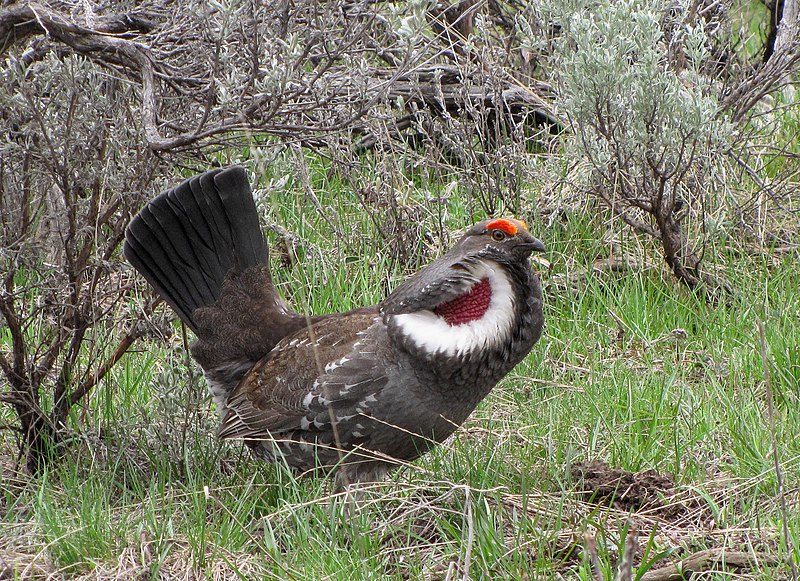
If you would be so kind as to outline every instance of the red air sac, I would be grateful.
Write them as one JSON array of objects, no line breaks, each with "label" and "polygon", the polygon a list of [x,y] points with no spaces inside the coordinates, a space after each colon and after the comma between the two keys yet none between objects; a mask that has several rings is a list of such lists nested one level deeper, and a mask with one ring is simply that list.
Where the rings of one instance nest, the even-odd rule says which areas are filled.
[{"label": "red air sac", "polygon": [[434,308],[434,313],[445,320],[449,325],[454,326],[465,324],[478,319],[482,318],[488,309],[491,301],[492,291],[488,278],[484,278],[476,284],[467,292],[447,302],[441,304]]}]

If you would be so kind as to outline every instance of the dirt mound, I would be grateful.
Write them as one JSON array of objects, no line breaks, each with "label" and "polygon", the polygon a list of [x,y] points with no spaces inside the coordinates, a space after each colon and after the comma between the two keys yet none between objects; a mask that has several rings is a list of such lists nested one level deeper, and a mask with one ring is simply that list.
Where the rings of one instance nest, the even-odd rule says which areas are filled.
[{"label": "dirt mound", "polygon": [[634,512],[640,510],[666,506],[665,498],[674,496],[675,481],[671,476],[662,475],[653,470],[635,473],[612,467],[600,461],[592,460],[574,464],[571,468],[571,476],[577,487],[576,491],[584,495],[589,502],[605,505],[621,510]]}]

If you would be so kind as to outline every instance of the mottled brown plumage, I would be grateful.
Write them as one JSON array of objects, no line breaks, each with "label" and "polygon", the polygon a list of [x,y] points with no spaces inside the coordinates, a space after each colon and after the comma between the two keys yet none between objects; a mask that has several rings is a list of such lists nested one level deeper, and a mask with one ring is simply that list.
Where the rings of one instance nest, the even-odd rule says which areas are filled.
[{"label": "mottled brown plumage", "polygon": [[543,329],[539,278],[531,271],[528,256],[543,245],[529,234],[524,223],[509,219],[486,220],[471,227],[453,248],[399,286],[379,305],[331,315],[303,316],[289,309],[271,282],[266,243],[258,227],[254,205],[245,174],[239,167],[205,173],[154,199],[132,222],[126,235],[125,255],[162,295],[199,338],[191,352],[204,371],[221,416],[220,437],[245,440],[258,456],[268,460],[279,458],[300,472],[336,470],[343,483],[375,479],[392,466],[415,459],[452,433],[499,380],[530,351]]}]

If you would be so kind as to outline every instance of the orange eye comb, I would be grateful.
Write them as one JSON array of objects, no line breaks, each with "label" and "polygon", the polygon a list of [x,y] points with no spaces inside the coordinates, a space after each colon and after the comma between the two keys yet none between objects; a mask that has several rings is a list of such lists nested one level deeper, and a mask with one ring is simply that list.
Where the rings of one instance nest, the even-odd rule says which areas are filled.
[{"label": "orange eye comb", "polygon": [[[487,224],[487,230],[501,230],[510,236],[514,236],[518,230],[517,226],[511,221],[507,219],[503,218],[499,218],[492,221]],[[527,229],[525,223],[521,221],[523,228]]]}]

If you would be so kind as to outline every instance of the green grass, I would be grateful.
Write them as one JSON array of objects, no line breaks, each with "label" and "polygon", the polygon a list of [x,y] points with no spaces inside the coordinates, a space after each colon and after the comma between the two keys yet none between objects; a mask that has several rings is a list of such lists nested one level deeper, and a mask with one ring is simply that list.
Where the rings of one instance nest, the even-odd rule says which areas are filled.
[{"label": "green grass", "polygon": [[[544,273],[547,331],[528,359],[501,383],[453,439],[369,492],[355,510],[333,495],[329,480],[297,479],[283,467],[260,464],[237,446],[214,440],[216,418],[195,365],[188,363],[181,341],[144,340],[108,375],[84,409],[70,417],[75,433],[68,459],[40,477],[4,479],[0,493],[0,564],[13,564],[19,577],[35,574],[91,578],[117,574],[125,578],[186,577],[260,579],[404,579],[462,577],[466,566],[472,579],[550,579],[557,570],[567,578],[592,579],[591,566],[582,551],[584,533],[596,536],[601,568],[612,577],[628,520],[637,525],[643,552],[640,573],[667,554],[681,557],[705,548],[760,552],[782,559],[776,568],[763,561],[748,573],[760,580],[788,574],[787,554],[800,561],[797,483],[800,477],[799,401],[800,341],[798,334],[800,263],[788,254],[778,263],[747,256],[730,259],[723,271],[737,291],[729,303],[710,308],[677,284],[655,258],[621,274],[592,273],[591,262],[609,254],[600,240],[601,225],[585,217],[571,216],[547,228],[531,214],[530,227],[547,244],[553,268]],[[312,186],[335,228],[314,210],[299,183],[287,181],[259,203],[266,222],[280,225],[297,237],[298,260],[280,265],[279,238],[272,236],[275,276],[283,292],[305,311],[330,312],[379,301],[413,265],[401,261],[376,220],[347,183],[311,160]],[[576,492],[571,467],[593,459],[630,472],[654,471],[675,478],[675,487],[662,493],[675,511],[635,514],[599,505]],[[433,233],[426,245],[418,240],[408,253],[436,254],[450,242],[437,235],[440,218],[453,230],[469,223],[474,210],[453,196],[445,210],[429,201],[429,188],[410,182],[395,194],[420,220],[406,227]],[[782,519],[773,463],[756,322],[765,322],[776,417],[777,448],[787,488],[792,546],[788,550],[780,532]],[[13,448],[10,439],[1,442],[5,474],[10,476]],[[562,285],[563,275],[589,268],[576,285]],[[636,256],[634,241],[623,239],[623,246]]]}]

